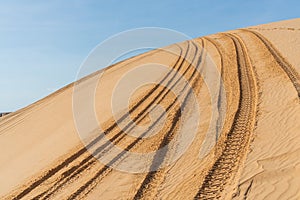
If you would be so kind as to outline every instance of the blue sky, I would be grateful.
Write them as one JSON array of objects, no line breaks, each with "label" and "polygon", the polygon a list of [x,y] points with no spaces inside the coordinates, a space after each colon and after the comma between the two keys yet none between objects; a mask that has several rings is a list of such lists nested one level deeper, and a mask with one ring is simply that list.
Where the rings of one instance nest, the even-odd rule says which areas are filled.
[{"label": "blue sky", "polygon": [[197,37],[218,32],[254,25],[299,17],[300,5],[299,1],[281,1],[277,0],[263,1],[231,1],[171,0],[129,0],[125,1],[119,0],[94,1],[90,0],[42,1],[15,1],[0,1],[0,58],[1,62],[0,71],[0,111],[15,111],[49,94],[65,85],[74,81],[80,65],[92,49],[106,38],[125,30],[142,27],[159,27],[173,29],[193,37]]}]

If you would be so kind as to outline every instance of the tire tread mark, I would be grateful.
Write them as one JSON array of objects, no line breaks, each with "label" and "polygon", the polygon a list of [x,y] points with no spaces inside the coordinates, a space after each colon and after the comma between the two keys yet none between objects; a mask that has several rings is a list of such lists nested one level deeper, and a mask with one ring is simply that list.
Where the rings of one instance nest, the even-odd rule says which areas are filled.
[{"label": "tire tread mark", "polygon": [[257,37],[265,46],[272,55],[276,61],[289,78],[297,92],[298,96],[299,99],[300,97],[300,76],[298,72],[296,70],[281,54],[278,49],[276,49],[272,43],[264,36],[256,31],[251,30],[247,29],[239,29],[245,32],[251,33]]},{"label": "tire tread mark", "polygon": [[239,107],[234,119],[234,121],[225,141],[225,146],[221,154],[207,174],[198,192],[194,198],[197,199],[220,199],[226,185],[228,185],[229,181],[233,179],[238,170],[239,166],[238,165],[245,156],[246,154],[254,126],[256,106],[256,91],[254,91],[256,87],[254,78],[251,72],[252,67],[245,48],[237,37],[232,34],[224,34],[227,36],[233,41],[235,48],[239,73],[240,93]]},{"label": "tire tread mark", "polygon": [[[135,141],[127,146],[124,151],[117,155],[108,165],[104,167],[96,173],[93,177],[93,178],[88,181],[76,191],[72,194],[70,195],[68,199],[75,199],[79,197],[86,196],[97,184],[100,181],[110,172],[112,171],[112,168],[108,167],[109,166],[114,165],[119,161],[126,155],[126,152],[133,148],[136,145],[142,141],[141,138],[137,138]],[[168,132],[168,133],[171,132],[172,133],[176,126],[176,123],[172,123],[171,127]],[[177,100],[177,97],[173,103],[166,109],[169,110]],[[186,73],[189,67],[185,70],[184,74],[185,73]],[[148,132],[144,132],[142,136],[146,134]],[[182,61],[181,65],[185,64]],[[160,120],[156,120],[155,124],[156,123]],[[179,116],[175,116],[173,119],[175,118]],[[196,48],[198,47],[196,46],[195,46]],[[177,80],[176,83],[178,82]]]},{"label": "tire tread mark", "polygon": [[[79,176],[83,171],[88,169],[96,162],[95,158],[93,161],[94,155],[97,154],[103,150],[112,142],[115,144],[119,143],[125,136],[126,135],[122,132],[123,130],[119,132],[111,139],[110,138],[110,142],[107,142],[95,150],[92,155],[90,155],[76,166],[73,167],[69,170],[63,173],[63,176],[56,182],[54,186],[50,188],[46,191],[41,193],[33,199],[39,199],[46,194],[45,199],[47,199],[52,195],[59,190],[61,186],[65,184],[72,179]],[[161,91],[158,96],[154,98],[154,102],[158,100],[158,104],[170,91],[166,90],[168,91],[159,99],[158,97],[162,95],[165,92],[166,88],[163,88],[165,89]],[[180,64],[178,71],[179,71],[183,64],[185,59],[184,58]],[[175,80],[177,81],[170,87],[172,88],[177,84],[179,80]],[[136,120],[142,115],[138,115],[139,116],[133,119]],[[187,49],[185,57],[189,54]],[[142,111],[140,112],[145,112],[148,107]],[[176,75],[176,74],[172,77],[172,81]],[[184,74],[188,71],[186,70],[185,70]],[[168,84],[172,83],[171,82],[170,80]],[[92,161],[88,162],[90,159]],[[67,179],[64,181],[62,180]]]},{"label": "tire tread mark", "polygon": [[[66,167],[71,163],[82,155],[87,152],[87,148],[89,148],[94,145],[105,136],[102,134],[97,137],[85,147],[82,148],[75,153],[73,154],[61,163],[55,167],[46,172],[46,174],[36,180],[23,190],[17,195],[12,199],[17,200],[21,198],[22,198],[33,190],[48,179],[57,173],[65,167]],[[144,101],[153,93],[158,89],[158,87],[154,87],[153,89],[149,91],[149,93],[144,96],[130,111],[131,112],[132,112]],[[177,45],[180,49],[180,55],[176,61],[174,65],[174,67],[176,67],[180,61],[181,58],[185,59],[182,56],[182,48],[178,45]],[[117,122],[108,127],[104,132],[111,132],[113,129],[117,127]],[[167,74],[160,82],[161,83],[171,74],[172,70],[170,70]],[[187,49],[189,49],[189,42],[188,45]],[[123,115],[121,119],[118,120],[124,119]],[[86,79],[84,77],[81,81]],[[89,77],[92,75],[88,76]]]},{"label": "tire tread mark", "polygon": [[[147,192],[148,193],[153,193],[153,190],[160,186],[156,183],[163,178],[165,173],[165,169],[159,169],[156,171],[150,171],[145,177],[135,195],[133,199],[137,200],[145,198]],[[193,79],[192,87],[187,92],[187,94],[184,99],[182,106],[176,110],[174,120],[173,118],[173,123],[172,127],[176,127],[174,126],[178,124],[181,115],[180,111],[184,109],[195,85],[200,78],[201,74],[197,71],[197,67],[199,66],[203,59],[204,48],[202,39],[200,38],[201,39],[202,47],[198,61],[197,61],[192,74],[190,78],[189,77],[189,81],[190,83],[194,77],[195,79],[194,81]],[[167,149],[162,153],[157,153],[154,158],[152,164],[155,168],[157,168],[167,159],[168,149]],[[173,137],[174,131],[171,129],[165,136],[161,142],[158,148],[162,148],[168,144]],[[196,57],[198,53],[196,50],[195,57]],[[185,85],[186,89],[187,85]]]}]

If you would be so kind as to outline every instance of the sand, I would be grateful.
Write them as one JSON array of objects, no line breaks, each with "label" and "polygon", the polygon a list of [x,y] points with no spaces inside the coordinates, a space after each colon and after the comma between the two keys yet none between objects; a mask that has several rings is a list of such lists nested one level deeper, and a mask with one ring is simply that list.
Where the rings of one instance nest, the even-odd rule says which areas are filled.
[{"label": "sand", "polygon": [[[294,19],[206,36],[149,52],[122,62],[98,72],[65,87],[45,98],[29,106],[1,118],[0,123],[0,199],[245,199],[300,199],[300,99],[300,58],[300,19]],[[157,121],[147,133],[147,137],[137,138],[138,130],[130,121],[133,120],[142,127],[146,127]],[[92,114],[86,109],[89,102],[89,91],[93,86],[97,86],[93,95],[95,112]],[[145,80],[150,83],[133,91],[129,90],[136,84]],[[118,91],[115,86],[128,74],[132,74],[127,81],[121,83]],[[157,86],[159,82],[173,86],[172,91],[168,91],[163,85]],[[146,166],[157,166],[156,171],[148,172]],[[113,146],[126,150],[125,154],[113,150]],[[95,141],[89,151],[84,146],[91,141]],[[130,157],[132,152],[139,153],[143,156]],[[156,152],[168,144],[166,151]],[[78,98],[74,100],[74,87]],[[184,153],[175,159],[178,152]],[[222,82],[224,86],[224,94],[221,89]],[[129,108],[131,115],[125,115]],[[184,150],[185,142],[190,142]],[[150,66],[140,67],[151,62]],[[112,142],[111,147],[105,138]],[[78,120],[84,124],[78,126]],[[166,111],[163,116],[161,108]],[[81,130],[87,130],[83,135]],[[111,108],[112,101],[115,107]],[[152,107],[157,104],[161,107]]]}]

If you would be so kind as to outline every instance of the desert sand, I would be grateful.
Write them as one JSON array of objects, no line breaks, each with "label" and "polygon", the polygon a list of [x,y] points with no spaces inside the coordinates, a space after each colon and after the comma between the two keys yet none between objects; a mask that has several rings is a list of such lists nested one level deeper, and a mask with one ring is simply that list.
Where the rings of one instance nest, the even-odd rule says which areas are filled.
[{"label": "desert sand", "polygon": [[[300,56],[300,18],[225,32],[198,38],[148,52],[121,62],[95,73],[65,87],[34,104],[0,118],[0,199],[300,199]],[[92,95],[94,111],[93,115],[86,111],[90,89],[96,86]],[[144,80],[155,83],[142,86],[133,91],[129,91],[132,85]],[[128,73],[133,73],[132,77],[122,84],[120,89],[115,93],[116,85]],[[147,137],[137,137],[138,127],[151,126],[145,133]],[[115,94],[118,100],[130,97],[128,105],[121,100],[117,101],[114,110],[110,107]],[[133,160],[129,155],[132,151],[143,155]],[[156,170],[140,171],[146,166],[157,166]],[[126,151],[114,153],[113,146]],[[80,134],[79,120],[86,134]],[[146,160],[141,159],[149,152],[154,152]],[[184,141],[191,141],[183,151]],[[156,151],[168,145],[165,151]],[[174,160],[178,152],[184,152]],[[74,101],[74,91],[78,97]],[[158,108],[154,105],[159,105],[164,111]],[[172,90],[166,89],[167,84]],[[139,66],[150,64],[143,68]]]}]

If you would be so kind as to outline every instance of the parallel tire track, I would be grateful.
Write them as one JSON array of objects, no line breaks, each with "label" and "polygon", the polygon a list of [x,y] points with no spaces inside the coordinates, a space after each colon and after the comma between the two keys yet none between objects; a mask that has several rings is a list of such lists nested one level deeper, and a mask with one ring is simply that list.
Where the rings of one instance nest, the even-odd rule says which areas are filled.
[{"label": "parallel tire track", "polygon": [[[145,198],[152,199],[156,195],[157,189],[165,176],[166,170],[165,168],[152,171],[147,174],[141,184],[134,197],[136,200]],[[203,60],[204,52],[204,44],[201,39],[202,47],[199,57],[197,61],[192,74],[188,81],[192,86],[187,92],[187,94],[185,95],[183,103],[180,108],[177,109],[175,113],[175,117],[173,118],[173,122],[172,126],[177,125],[180,121],[181,111],[187,106],[187,102],[191,95],[195,86],[198,82],[201,76],[197,69],[200,65]],[[157,153],[154,158],[152,162],[152,166],[156,168],[160,166],[164,161],[168,159],[168,156],[170,149],[167,149],[163,152]],[[171,129],[165,136],[159,145],[159,149],[164,147],[171,141],[174,136],[175,132]],[[184,90],[188,87],[185,85]],[[195,55],[197,57],[197,51]]]},{"label": "parallel tire track", "polygon": [[[68,180],[73,178],[83,171],[87,169],[93,161],[92,161],[88,163],[85,163],[93,157],[91,156],[89,156],[89,157],[85,159],[77,166],[75,168],[73,167],[69,170],[63,173],[62,179],[59,181],[63,181],[61,180],[64,179]],[[54,190],[52,189],[48,190],[48,191],[44,192],[37,196],[36,197],[35,199],[39,199],[43,196],[46,198],[50,197],[49,194],[50,191],[50,196],[53,191],[57,191],[55,190],[57,189],[55,186]],[[109,170],[105,169],[104,169],[102,173],[106,172]],[[48,195],[44,196],[44,195],[48,193]],[[84,166],[81,165],[83,164]],[[65,183],[67,182],[62,182]],[[155,99],[157,99],[156,97]],[[79,166],[79,170],[78,168]],[[181,64],[182,66],[182,63]],[[77,170],[79,171],[76,171]]]},{"label": "parallel tire track", "polygon": [[229,181],[234,179],[234,176],[240,167],[239,165],[245,157],[248,147],[252,132],[253,132],[256,109],[256,87],[253,73],[251,69],[252,68],[245,48],[240,39],[232,34],[227,34],[232,40],[236,49],[237,61],[238,65],[240,88],[240,96],[239,107],[234,120],[231,130],[227,136],[225,143],[225,146],[220,157],[216,161],[206,176],[202,185],[195,197],[195,199],[217,199],[221,198],[222,193],[227,185],[229,184]]},{"label": "parallel tire track", "polygon": [[[63,186],[73,179],[79,178],[80,175],[85,171],[89,170],[92,166],[96,164],[97,160],[93,158],[95,158],[95,156],[100,156],[100,153],[104,151],[109,151],[111,147],[110,142],[114,143],[116,145],[121,142],[124,137],[126,136],[125,131],[124,129],[116,133],[109,141],[100,146],[96,148],[92,155],[90,155],[78,164],[74,166],[69,170],[63,173],[63,175],[55,184],[55,185],[50,188],[46,191],[35,197],[35,199],[39,199],[46,194],[48,194],[43,199],[47,199],[60,189],[62,189],[61,187]],[[158,104],[159,104],[170,91],[165,88],[155,97],[154,98],[154,102]],[[144,116],[145,117],[144,113],[146,112],[146,109],[151,109],[148,106],[142,110],[133,120],[142,120]],[[121,155],[116,156],[119,159],[113,159],[110,165],[121,159]],[[135,140],[132,144],[132,146],[126,148],[126,150],[130,150],[131,149],[137,144]],[[106,173],[105,175],[109,174],[111,171],[110,167],[102,171]],[[185,59],[183,59],[178,69],[178,70],[182,67],[184,60]],[[175,80],[177,81],[170,87],[172,88],[177,84],[179,80]],[[126,129],[131,126],[126,125]],[[128,124],[132,126],[133,123]],[[186,69],[184,73],[188,72],[187,71]],[[176,99],[173,103],[173,105],[176,101]],[[176,76],[173,76],[172,78],[172,79]],[[150,102],[153,103],[153,100]],[[187,56],[187,52],[185,56]],[[101,176],[102,178],[105,176]],[[163,95],[162,97],[160,96]]]},{"label": "parallel tire track", "polygon": [[247,29],[239,29],[246,32],[251,33],[254,35],[262,42],[272,55],[276,61],[282,69],[287,75],[291,81],[295,88],[298,94],[298,98],[300,98],[300,76],[298,72],[296,70],[281,54],[268,39],[261,34],[255,31]]},{"label": "parallel tire track", "polygon": [[[86,153],[87,153],[87,148],[83,147],[75,153],[66,159],[61,163],[47,172],[46,171],[45,175],[40,178],[36,180],[21,192],[12,199],[18,199],[22,198],[36,188],[41,184],[56,174],[64,168],[68,166],[75,160]],[[136,104],[129,112],[133,112],[135,110],[160,87],[156,86],[138,102]],[[179,64],[180,60],[185,60],[182,56],[182,50],[180,46],[179,45],[180,51],[180,55],[176,61],[174,65],[174,69],[173,70],[178,71],[182,65],[182,64],[183,63]],[[106,135],[103,134],[101,134],[86,146],[89,148],[94,145]],[[105,130],[105,133],[107,134],[113,130],[115,128],[116,128],[118,123],[114,123]],[[171,69],[164,78],[163,76],[163,78],[160,83],[161,83],[167,79],[171,74],[172,70]],[[172,82],[175,75],[168,81],[167,85],[171,83]],[[127,116],[123,115],[118,121],[119,122],[125,118]],[[190,44],[188,43],[187,52],[186,50],[186,57],[189,50],[189,48]],[[161,95],[165,91],[162,91],[158,94]],[[147,105],[152,105],[152,101]],[[152,98],[155,100],[158,98]],[[146,110],[145,108],[143,111]],[[178,66],[180,67],[175,67]]]},{"label": "parallel tire track", "polygon": [[[99,182],[109,173],[113,170],[112,169],[106,166],[100,170],[94,175],[92,179],[91,179],[82,186],[67,199],[79,199],[84,197],[85,196],[94,189],[98,183]],[[126,147],[124,152],[122,152],[115,157],[108,165],[108,166],[115,165],[122,161],[122,157],[123,159],[126,155],[126,152],[133,148],[134,146],[139,145],[141,144],[142,140],[141,138],[137,138],[134,142],[130,144]],[[166,133],[163,140],[165,141],[170,138],[168,137],[174,133],[177,126],[177,122],[178,122],[181,116],[180,109],[178,113],[177,111],[171,122],[170,127]],[[167,112],[171,109],[176,102],[177,98],[167,107]],[[192,63],[190,63],[186,70],[185,70],[183,75],[188,72]],[[193,43],[195,47],[197,53],[198,51],[198,47]],[[190,80],[194,75],[194,72],[190,78],[189,77],[188,83]],[[197,57],[195,53],[193,60]],[[154,122],[154,123],[158,123],[159,119]],[[140,137],[142,137],[148,132],[146,132]],[[175,86],[178,82],[177,80],[174,85]],[[186,87],[185,85],[184,89],[184,91]],[[182,78],[181,76],[180,79]]]},{"label": "parallel tire track", "polygon": [[[112,169],[110,168],[106,168],[101,172],[99,172],[97,179],[93,180],[95,181],[99,181],[103,179],[104,178],[103,174],[106,173],[106,175],[112,171]],[[121,162],[123,157],[127,155],[124,153],[119,153],[121,154],[117,155],[115,159],[114,159],[108,164],[109,166],[114,164],[114,166],[117,162]],[[135,147],[143,141],[139,138],[125,148],[125,151],[128,151]],[[177,80],[176,81],[171,87],[170,90],[167,90],[167,93],[164,94],[163,97],[161,97],[159,101],[155,103],[159,104],[170,91],[179,81],[181,78]],[[127,135],[123,133],[122,132],[122,136],[115,141],[114,139],[114,143],[115,145],[123,141],[121,140]],[[167,109],[168,112],[172,106],[176,103],[177,99],[175,99],[169,106]],[[153,123],[156,124],[160,121],[161,116]],[[85,185],[91,185],[94,183],[90,181]],[[183,74],[183,75],[187,73],[188,71],[188,69],[186,69]],[[89,163],[85,166],[90,167]],[[72,198],[75,198],[75,195],[74,196],[73,194]],[[97,151],[100,149],[98,148],[96,151]],[[183,65],[183,62],[180,64]],[[77,193],[76,195],[80,195],[76,192]],[[143,133],[146,134],[147,132]],[[94,161],[91,162],[95,162],[95,159]],[[89,192],[88,190],[87,194]],[[140,114],[139,116],[141,116]],[[81,188],[83,188],[82,186]],[[80,188],[79,190],[81,190]],[[87,187],[88,189],[88,186]]]},{"label": "parallel tire track", "polygon": [[[107,176],[113,169],[108,166],[115,165],[122,161],[126,156],[126,152],[142,144],[143,140],[138,138],[126,146],[125,151],[119,154],[111,160],[109,164],[99,169],[94,169],[97,161],[93,155],[101,156],[104,150],[109,151],[109,142],[99,146],[95,145],[107,135],[112,135],[110,142],[117,144],[121,144],[126,136],[126,132],[131,131],[134,124],[133,122],[126,124],[125,128],[119,131],[117,130],[119,123],[126,119],[131,113],[135,116],[132,121],[140,122],[146,117],[147,113],[155,103],[159,104],[170,92],[166,87],[160,90],[159,85],[165,81],[173,88],[177,85],[182,76],[188,74],[191,64],[184,70],[183,74],[179,79],[175,79],[179,72],[183,68],[185,60],[190,51],[190,42],[184,56],[182,56],[183,52],[180,46],[180,55],[176,61],[172,68],[176,73],[172,75],[172,70],[166,74],[159,83],[146,94],[129,110],[129,114],[124,114],[115,122],[110,124],[107,129],[88,144],[87,148],[96,146],[92,156],[85,147],[80,149],[60,163],[35,180],[27,187],[12,198],[16,200],[26,197],[31,198],[29,194],[34,190],[42,185],[52,177],[58,177],[51,185],[42,192],[35,196],[33,199],[48,199],[53,196],[67,185],[84,175],[85,172],[95,172],[90,179],[78,188],[67,198],[71,200],[83,198],[93,190],[101,180]],[[200,188],[194,199],[217,199],[221,198],[226,186],[230,186],[230,182],[234,180],[247,153],[254,126],[256,114],[257,93],[255,77],[244,43],[236,34],[224,34],[231,39],[235,47],[238,70],[240,93],[239,106],[237,111],[230,131],[226,136],[222,153],[217,159],[205,177]],[[252,34],[260,40],[268,50],[282,69],[290,79],[300,98],[300,75],[296,70],[281,54],[273,45],[272,43],[261,34],[255,31],[247,29],[240,29],[243,31]],[[177,97],[169,103],[166,111],[176,110],[165,134],[160,142],[157,146],[161,148],[168,144],[172,139],[176,133],[182,113],[181,112],[190,96],[193,87],[186,92],[187,85],[182,89],[187,93],[184,93],[184,102],[181,108],[176,107]],[[153,191],[157,189],[166,172],[163,168],[157,171],[148,173],[144,179],[136,193],[134,199],[145,199],[150,192],[153,196]],[[169,149],[161,154],[155,156],[152,165],[161,165],[168,157]],[[223,71],[224,59],[220,47],[213,39],[205,38],[214,45],[220,55],[223,75]],[[188,80],[193,86],[200,78],[195,68]],[[197,64],[201,63],[203,52],[202,52]],[[197,57],[198,48],[197,49],[193,59]],[[159,123],[160,117],[154,122]],[[114,130],[118,131],[115,135]]]}]

